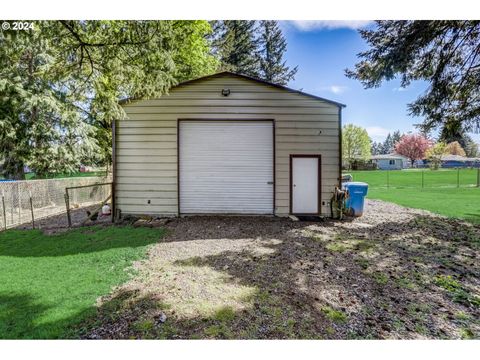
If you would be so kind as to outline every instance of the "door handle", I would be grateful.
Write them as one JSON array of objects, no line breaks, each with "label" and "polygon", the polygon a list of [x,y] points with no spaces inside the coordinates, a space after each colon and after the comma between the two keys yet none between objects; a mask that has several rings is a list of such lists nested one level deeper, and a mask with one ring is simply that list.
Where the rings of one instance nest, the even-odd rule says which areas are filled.
[{"label": "door handle", "polygon": [[273,181],[269,181],[268,183],[267,181],[267,184],[272,185],[275,183]]}]

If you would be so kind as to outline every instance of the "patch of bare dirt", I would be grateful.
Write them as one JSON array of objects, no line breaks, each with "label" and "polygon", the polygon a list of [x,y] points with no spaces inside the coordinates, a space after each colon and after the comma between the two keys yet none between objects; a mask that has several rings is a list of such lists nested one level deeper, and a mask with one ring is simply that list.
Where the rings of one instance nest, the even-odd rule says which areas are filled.
[{"label": "patch of bare dirt", "polygon": [[380,201],[367,200],[364,217],[347,221],[295,222],[288,219],[264,217],[192,217],[173,219],[164,225],[169,235],[151,249],[148,259],[138,265],[139,276],[99,301],[97,317],[83,336],[89,338],[231,338],[244,339],[303,338],[355,339],[480,338],[480,227],[475,225]]},{"label": "patch of bare dirt", "polygon": [[[40,229],[47,234],[54,234],[64,232],[70,229],[68,226],[67,212],[55,215],[36,220],[35,221],[35,228]],[[98,217],[94,220],[89,220],[84,226],[83,223],[88,217],[87,211],[93,212],[98,209],[98,204],[90,206],[71,210],[71,217],[72,227],[76,227],[98,225],[111,225],[111,217],[103,215]],[[25,223],[15,228],[17,229],[32,229],[32,223]]]}]

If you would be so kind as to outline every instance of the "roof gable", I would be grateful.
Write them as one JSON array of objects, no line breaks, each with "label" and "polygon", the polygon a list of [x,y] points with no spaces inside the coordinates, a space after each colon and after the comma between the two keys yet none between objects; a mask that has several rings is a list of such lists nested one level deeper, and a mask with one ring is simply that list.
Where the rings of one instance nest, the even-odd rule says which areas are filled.
[{"label": "roof gable", "polygon": [[346,105],[338,102],[321,97],[298,90],[293,89],[288,87],[245,75],[227,71],[225,71],[186,81],[179,84],[172,88],[172,90],[178,87],[185,86],[198,82],[210,79],[225,77],[239,78],[267,86],[271,86],[288,92],[293,93],[299,94],[307,97],[326,102],[334,105],[340,108],[346,107]]},{"label": "roof gable", "polygon": [[[336,106],[340,109],[347,106],[343,104],[338,102],[337,102],[301,91],[292,89],[288,87],[276,84],[263,80],[248,76],[227,71],[217,73],[186,81],[172,87],[169,91],[173,91],[176,89],[198,83],[199,82],[211,79],[220,78],[228,78],[228,77],[241,79],[266,86],[270,86],[287,92],[297,94],[328,103],[332,105]],[[124,99],[119,101],[119,104],[123,105],[138,99]]]}]

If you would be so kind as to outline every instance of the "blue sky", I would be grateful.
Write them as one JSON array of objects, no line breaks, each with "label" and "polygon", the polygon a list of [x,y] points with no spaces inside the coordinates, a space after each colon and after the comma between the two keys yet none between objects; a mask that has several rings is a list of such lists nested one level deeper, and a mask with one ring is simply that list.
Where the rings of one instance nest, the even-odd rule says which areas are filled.
[{"label": "blue sky", "polygon": [[[344,74],[344,68],[353,68],[357,60],[356,54],[368,48],[356,30],[360,26],[371,26],[368,22],[362,21],[291,21],[280,23],[288,44],[286,58],[288,65],[299,67],[295,80],[289,83],[290,87],[346,104],[347,106],[343,111],[343,123],[352,123],[366,128],[373,141],[382,141],[389,132],[399,130],[405,133],[411,131],[415,132],[414,124],[422,122],[422,118],[415,118],[408,115],[407,104],[411,102],[424,92],[427,86],[425,82],[417,82],[404,89],[400,88],[398,80],[384,82],[381,87],[373,89],[364,89],[359,81],[347,78]],[[479,143],[480,135],[476,134],[472,137]]]}]

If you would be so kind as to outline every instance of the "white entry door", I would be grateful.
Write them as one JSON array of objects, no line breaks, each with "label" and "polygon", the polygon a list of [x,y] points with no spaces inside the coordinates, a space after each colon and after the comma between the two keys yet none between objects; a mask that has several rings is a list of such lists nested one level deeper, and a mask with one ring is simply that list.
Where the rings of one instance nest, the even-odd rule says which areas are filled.
[{"label": "white entry door", "polygon": [[273,214],[273,204],[274,177],[273,170],[273,121],[201,120],[194,120],[190,121],[182,120],[179,126],[179,166],[180,214]]},{"label": "white entry door", "polygon": [[319,195],[319,190],[320,156],[291,156],[291,162],[292,180],[291,185],[292,189],[291,193],[292,197],[292,207],[291,212],[294,214],[316,214],[320,213],[319,205],[320,201]]}]

